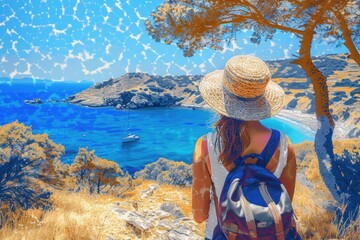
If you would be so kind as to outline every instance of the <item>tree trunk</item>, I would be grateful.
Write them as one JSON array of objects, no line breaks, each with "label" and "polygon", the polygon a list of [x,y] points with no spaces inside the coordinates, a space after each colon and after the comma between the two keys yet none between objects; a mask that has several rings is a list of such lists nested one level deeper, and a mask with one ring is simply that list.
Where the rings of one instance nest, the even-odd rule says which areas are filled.
[{"label": "tree trunk", "polygon": [[318,158],[319,164],[319,169],[325,184],[328,188],[335,200],[339,201],[339,197],[336,191],[336,187],[335,178],[331,171],[331,163],[334,159],[333,147],[332,138],[334,127],[334,122],[330,113],[329,108],[329,101],[328,90],[326,82],[327,79],[314,64],[310,58],[305,57],[296,61],[304,70],[313,83],[313,87],[315,95],[316,113],[317,118],[318,122],[318,127],[317,131],[315,135],[315,150]]},{"label": "tree trunk", "polygon": [[315,33],[315,29],[323,17],[325,13],[337,0],[331,0],[318,5],[318,9],[314,12],[305,28],[299,52],[300,56],[299,58],[293,62],[299,65],[306,73],[312,82],[315,95],[316,114],[318,122],[318,128],[315,137],[315,149],[318,159],[320,172],[325,184],[336,201],[341,202],[337,191],[335,178],[331,170],[331,164],[334,160],[334,156],[332,138],[334,127],[334,121],[329,109],[329,99],[327,83],[327,77],[323,75],[321,71],[317,68],[311,58],[311,48],[313,37]]}]

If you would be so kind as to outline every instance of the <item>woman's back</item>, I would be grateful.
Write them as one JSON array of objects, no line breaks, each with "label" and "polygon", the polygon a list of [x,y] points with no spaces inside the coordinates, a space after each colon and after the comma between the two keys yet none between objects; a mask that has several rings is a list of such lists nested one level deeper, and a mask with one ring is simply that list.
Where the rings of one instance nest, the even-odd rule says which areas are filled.
[{"label": "woman's back", "polygon": [[[249,142],[248,146],[243,149],[241,156],[244,156],[252,153],[259,154],[263,151],[270,138],[272,130],[268,128],[263,125],[258,121],[250,121],[246,123],[245,130],[249,138]],[[291,199],[293,198],[294,190],[295,186],[296,168],[296,159],[294,151],[292,145],[288,140],[288,154],[287,163],[281,174],[279,179],[283,184],[287,190]],[[274,173],[278,164],[279,160],[280,152],[280,143],[279,145],[266,167],[270,172]],[[224,166],[229,171],[235,166],[233,162],[230,164]],[[246,161],[247,164],[254,163],[258,160],[249,158]]]},{"label": "woman's back", "polygon": [[[210,143],[206,137],[200,137],[195,146],[193,161],[193,170],[192,207],[195,221],[202,222],[206,220],[213,211],[210,207],[212,197],[211,185],[221,185],[220,177],[216,177],[222,169],[229,171],[234,168],[236,162],[255,163],[257,158],[240,158],[251,153],[260,154],[268,142],[278,144],[278,141],[273,141],[273,135],[278,140],[279,133],[268,129],[258,121],[275,116],[285,105],[285,92],[281,87],[271,80],[271,73],[265,62],[258,58],[251,56],[243,56],[239,55],[231,58],[226,64],[224,70],[217,70],[204,76],[200,83],[199,88],[202,97],[208,106],[221,115],[215,126],[215,134]],[[259,164],[262,171],[265,172],[264,167],[278,177],[287,190],[291,200],[294,192],[296,169],[295,155],[291,145],[285,136],[281,134],[282,138],[274,153],[275,146],[270,147],[271,151],[266,150],[267,156],[264,164]],[[278,158],[286,153],[287,157],[284,164]],[[285,145],[289,147],[279,147]]]},{"label": "woman's back", "polygon": [[[231,163],[225,166],[219,161],[219,155],[216,146],[217,133],[214,132],[200,138],[198,142],[206,142],[206,149],[202,149],[203,154],[202,158],[206,160],[206,165],[209,172],[212,184],[212,194],[206,223],[205,236],[211,238],[213,230],[217,223],[214,197],[219,198],[226,177],[229,171],[231,171],[235,165]],[[249,138],[249,143],[241,155],[244,156],[253,153],[260,154],[267,144],[271,136],[272,130],[267,128],[258,122],[247,122],[246,131]],[[288,191],[289,195],[292,199],[294,191],[296,165],[294,152],[290,143],[288,142],[287,146],[286,161],[287,163],[280,176],[280,180]],[[280,154],[280,142],[277,148],[266,167],[270,171],[274,173],[278,165]],[[245,161],[248,164],[254,163],[258,160],[250,158]],[[193,197],[193,201],[200,201],[194,195]],[[197,147],[204,148],[205,144],[202,144]],[[213,193],[215,189],[216,195]]]}]

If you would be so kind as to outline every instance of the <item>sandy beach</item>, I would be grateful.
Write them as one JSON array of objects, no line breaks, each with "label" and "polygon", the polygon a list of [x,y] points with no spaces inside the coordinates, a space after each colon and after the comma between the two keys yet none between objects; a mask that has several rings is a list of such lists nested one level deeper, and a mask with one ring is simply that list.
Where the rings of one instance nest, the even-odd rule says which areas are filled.
[{"label": "sandy beach", "polygon": [[[315,134],[317,130],[318,126],[316,115],[302,112],[303,111],[295,110],[283,109],[283,110],[279,112],[275,117],[295,125],[308,131],[312,134]],[[335,127],[333,137],[335,139],[349,139],[348,134],[351,129],[355,127],[354,126],[346,125],[342,122],[339,121],[335,122]]]},{"label": "sandy beach", "polygon": [[[317,131],[318,125],[317,119],[315,114],[304,113],[304,112],[298,110],[282,109],[274,118],[280,119],[298,127],[303,129],[312,135],[315,135],[316,131]],[[335,124],[335,128],[333,136],[334,139],[349,139],[348,134],[351,129],[355,127],[355,126],[346,125],[342,122],[338,121]],[[207,105],[204,106],[182,105],[182,107],[190,108],[194,107],[197,108],[201,108],[210,109]]]}]

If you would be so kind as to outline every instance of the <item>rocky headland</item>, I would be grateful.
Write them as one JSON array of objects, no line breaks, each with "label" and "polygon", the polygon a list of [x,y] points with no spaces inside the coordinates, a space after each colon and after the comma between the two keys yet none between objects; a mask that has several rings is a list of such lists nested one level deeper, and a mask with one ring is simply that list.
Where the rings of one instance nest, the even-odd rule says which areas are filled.
[{"label": "rocky headland", "polygon": [[[66,102],[92,107],[98,107],[111,106],[117,109],[132,109],[154,107],[170,107],[177,106],[206,107],[204,102],[198,91],[198,85],[202,77],[201,75],[191,76],[165,76],[151,75],[144,73],[128,73],[118,78],[112,79],[98,83],[87,89],[68,98]],[[325,55],[314,59],[315,64],[328,78],[328,83],[330,103],[330,110],[336,123],[335,134],[335,138],[351,138],[360,136],[360,104],[359,100],[360,96],[360,69],[354,61],[347,58],[347,55],[342,54],[338,55]],[[296,65],[290,63],[292,60],[267,61],[272,73],[272,80],[282,86],[286,93],[286,109],[280,113],[279,117],[291,121],[303,123],[308,126],[310,130],[316,131],[317,127],[317,123],[315,114],[315,96],[313,90],[311,81],[307,78],[303,70]]]},{"label": "rocky headland", "polygon": [[112,106],[118,109],[131,109],[153,107],[165,107],[176,106],[187,103],[192,103],[199,104],[203,102],[202,99],[196,101],[195,98],[200,96],[196,86],[202,76],[165,76],[151,75],[144,73],[128,73],[120,77],[98,83],[87,89],[70,97],[65,101],[91,107],[95,107]]}]

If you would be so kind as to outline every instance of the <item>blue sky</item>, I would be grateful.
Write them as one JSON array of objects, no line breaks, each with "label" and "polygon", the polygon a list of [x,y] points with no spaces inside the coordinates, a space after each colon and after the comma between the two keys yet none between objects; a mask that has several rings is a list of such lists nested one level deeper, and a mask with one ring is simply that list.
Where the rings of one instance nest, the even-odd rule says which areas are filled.
[{"label": "blue sky", "polygon": [[[0,23],[0,77],[20,78],[27,77],[58,80],[79,80],[102,81],[114,77],[118,77],[128,72],[145,72],[151,74],[166,75],[205,74],[214,70],[223,68],[227,59],[238,54],[253,54],[266,60],[290,58],[295,54],[299,46],[299,40],[293,35],[281,33],[276,34],[273,40],[256,45],[252,44],[249,39],[250,31],[239,32],[236,39],[229,44],[224,44],[224,51],[215,51],[208,49],[198,52],[192,58],[185,58],[176,46],[157,43],[147,34],[144,22],[162,1],[158,0],[117,0],[101,1],[79,0],[29,0],[9,1],[1,0]],[[316,56],[324,54],[337,53],[348,53],[347,49],[343,47],[337,48],[333,45],[329,45],[324,44],[314,44],[312,54]]]}]

